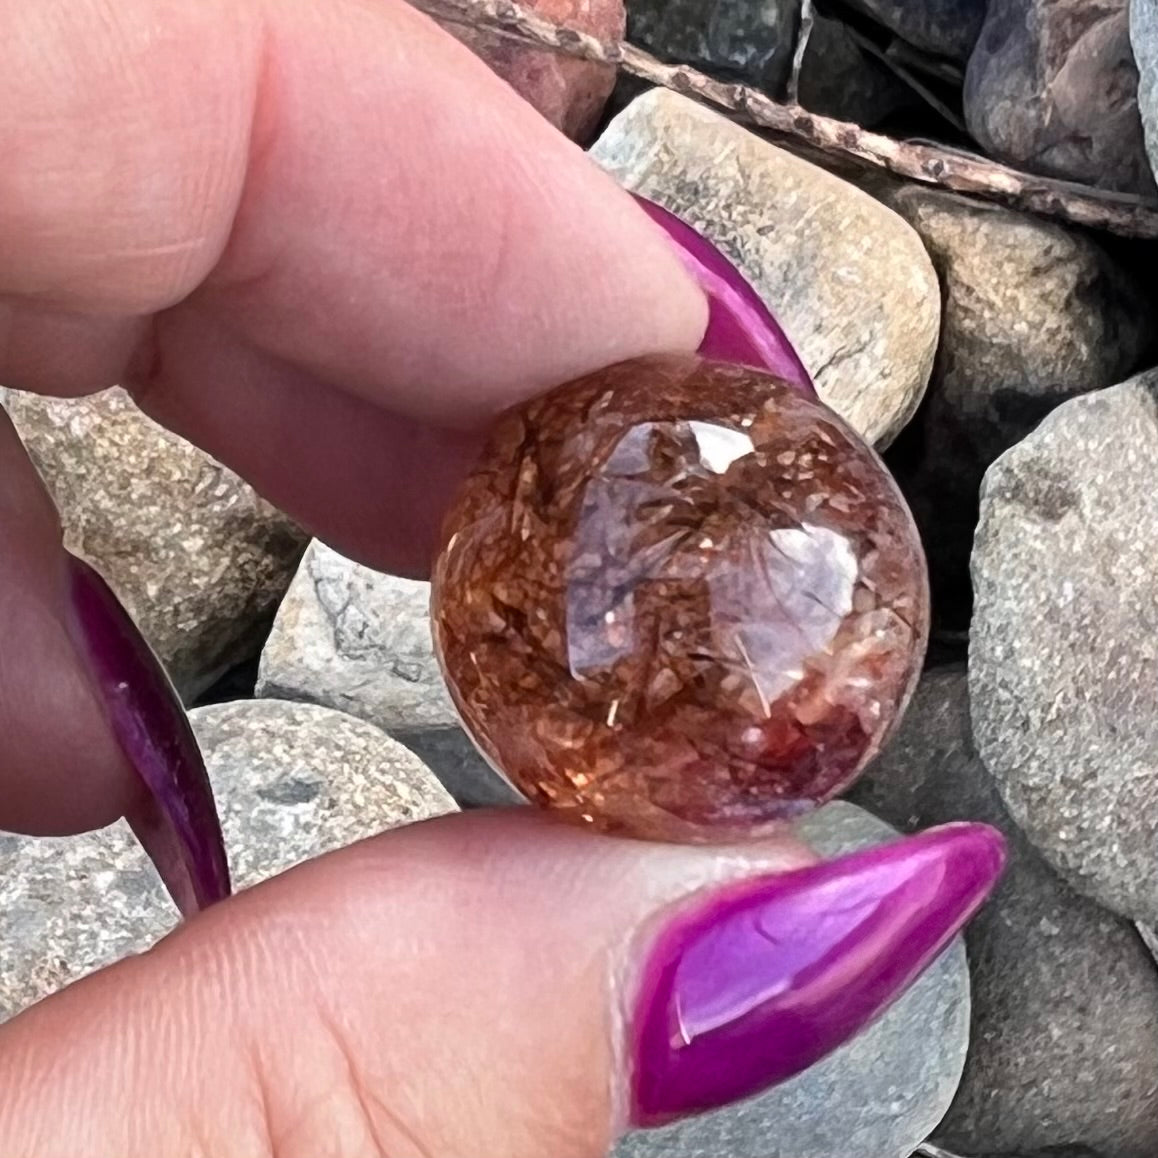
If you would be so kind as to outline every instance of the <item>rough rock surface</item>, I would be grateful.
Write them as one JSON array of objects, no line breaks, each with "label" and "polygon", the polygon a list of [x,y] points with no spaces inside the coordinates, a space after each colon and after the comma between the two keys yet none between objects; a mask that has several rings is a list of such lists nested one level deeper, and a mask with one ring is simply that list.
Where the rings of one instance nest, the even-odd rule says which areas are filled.
[{"label": "rough rock surface", "polygon": [[1133,53],[1140,76],[1138,92],[1138,100],[1146,147],[1152,171],[1158,172],[1158,0],[1130,0],[1130,34]]},{"label": "rough rock surface", "polygon": [[123,390],[111,390],[80,399],[56,399],[0,390],[0,402],[8,411],[60,510],[66,547],[94,564],[110,583],[168,669],[181,695],[190,701],[233,664],[254,651],[295,569],[307,536],[230,471],[142,414]]},{"label": "rough rock surface", "polygon": [[[191,717],[217,794],[235,885],[245,888],[305,860],[398,825],[453,811],[454,803],[429,770],[411,752],[369,724],[322,707],[273,701],[246,701],[193,710]],[[74,838],[37,840],[0,834],[0,1020],[98,967],[148,947],[176,923],[176,915],[143,852],[122,822],[106,830]]]},{"label": "rough rock surface", "polygon": [[799,22],[800,0],[729,0],[728,4],[712,0],[628,0],[628,34],[631,41],[663,58],[686,63],[751,84],[777,96],[781,95],[790,71]]},{"label": "rough rock surface", "polygon": [[963,627],[968,623],[970,599],[969,554],[978,513],[978,496],[984,471],[995,458],[1027,434],[1052,409],[1070,397],[1119,382],[1139,366],[1152,334],[1153,302],[1135,276],[1123,269],[1091,235],[1069,230],[1042,219],[938,191],[909,186],[893,186],[882,196],[919,232],[941,280],[944,309],[940,347],[924,406],[909,431],[920,436],[919,461],[901,479],[925,539],[941,622]]},{"label": "rough rock surface", "polygon": [[1146,157],[1138,100],[1138,73],[1130,45],[1128,0],[990,0],[986,21],[968,66],[965,89],[965,110],[968,127],[987,152],[1029,170],[1112,189],[1153,194],[1155,185]]},{"label": "rough rock surface", "polygon": [[[515,40],[448,22],[444,27],[474,51],[550,122],[574,140],[584,142],[593,133],[616,82],[615,69],[598,63],[568,58],[559,54],[531,48]],[[524,0],[523,7],[552,23],[586,32],[605,41],[619,41],[625,36],[626,16],[623,0]]]},{"label": "rough rock surface", "polygon": [[932,366],[941,319],[937,277],[918,236],[901,218],[857,188],[681,96],[661,88],[639,97],[611,123],[593,148],[592,155],[628,188],[654,199],[701,231],[738,265],[777,316],[816,381],[821,396],[869,440],[886,446],[906,423],[921,400]]},{"label": "rough rock surface", "polygon": [[461,730],[433,650],[429,614],[430,584],[385,575],[355,563],[315,540],[310,545],[280,607],[262,656],[257,685],[258,696],[320,703],[372,722],[414,749],[440,777],[461,805],[504,804],[517,799],[513,790],[492,771]]},{"label": "rough rock surface", "polygon": [[961,1087],[934,1139],[954,1153],[1028,1155],[1056,1146],[1081,1143],[1114,1158],[1151,1158],[1158,1150],[1158,971],[1132,925],[1076,893],[1051,870],[1014,825],[973,745],[965,666],[953,666],[926,674],[897,736],[854,791],[854,798],[905,831],[961,820],[979,820],[998,826],[1009,839],[1010,865],[996,893],[967,929],[973,1004],[971,1043]]},{"label": "rough rock surface", "polygon": [[[959,938],[905,996],[870,1029],[805,1073],[766,1094],[688,1122],[628,1136],[615,1151],[616,1158],[827,1158],[908,1158],[945,1113],[957,1087],[968,1047],[969,979],[963,946]],[[894,840],[896,832],[871,814],[844,802],[836,802],[809,817],[800,826],[801,835],[827,857]]]},{"label": "rough rock surface", "polygon": [[1158,372],[1149,372],[1127,383],[1064,403],[1029,437],[999,459],[986,476],[973,563],[976,598],[970,650],[970,682],[974,728],[980,754],[993,774],[1014,819],[1051,864],[1078,889],[1125,916],[1155,924],[1158,919],[1158,725],[1153,691],[1158,679],[1158,507],[1149,480],[1158,477]]}]

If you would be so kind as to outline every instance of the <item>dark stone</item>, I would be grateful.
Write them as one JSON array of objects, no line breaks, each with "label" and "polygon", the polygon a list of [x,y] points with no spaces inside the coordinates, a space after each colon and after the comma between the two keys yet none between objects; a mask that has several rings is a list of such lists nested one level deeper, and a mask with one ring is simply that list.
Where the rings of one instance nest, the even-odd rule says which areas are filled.
[{"label": "dark stone", "polygon": [[985,16],[986,0],[848,0],[853,6],[860,9],[910,43],[921,49],[960,60],[967,58],[977,40]]},{"label": "dark stone", "polygon": [[663,58],[686,63],[751,84],[775,96],[781,96],[789,76],[799,22],[800,0],[729,0],[728,4],[713,0],[628,0],[628,39]]},{"label": "dark stone", "polygon": [[1137,98],[1138,74],[1129,39],[1128,0],[991,0],[986,20],[967,69],[964,109],[970,130],[987,152],[1030,171],[1117,190],[1154,194],[1155,186],[1145,151]]},{"label": "dark stone", "polygon": [[959,666],[927,673],[895,739],[852,793],[852,798],[905,831],[960,820],[983,820],[1004,830],[1010,843],[1010,864],[1000,888],[967,930],[973,997],[971,1046],[961,1087],[933,1140],[955,1154],[1034,1157],[1044,1148],[1059,1147],[1058,1156],[1083,1155],[1087,1146],[1112,1158],[1152,1158],[1158,1150],[1158,973],[1134,927],[1076,893],[1051,870],[1014,825],[972,742],[966,670]]}]

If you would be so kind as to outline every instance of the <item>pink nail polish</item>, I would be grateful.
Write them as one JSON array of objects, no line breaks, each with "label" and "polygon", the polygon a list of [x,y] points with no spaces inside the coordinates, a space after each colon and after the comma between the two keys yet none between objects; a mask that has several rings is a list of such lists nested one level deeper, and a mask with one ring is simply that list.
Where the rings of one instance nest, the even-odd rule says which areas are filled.
[{"label": "pink nail polish", "polygon": [[709,241],[667,209],[637,194],[634,200],[668,235],[675,244],[685,265],[702,288],[709,301],[708,327],[698,352],[707,359],[765,369],[797,387],[809,397],[816,397],[816,392],[808,372],[784,331],[763,300],[729,260]]},{"label": "pink nail polish", "polygon": [[658,938],[644,972],[633,1040],[633,1116],[636,1126],[653,1126],[743,1099],[800,1073],[856,1035],[898,998],[937,957],[983,903],[1000,876],[1005,861],[1004,840],[996,830],[980,824],[956,824],[788,874],[738,884],[676,919]]},{"label": "pink nail polish", "polygon": [[206,769],[184,709],[161,664],[103,579],[86,562],[70,557],[70,589],[74,614],[73,629],[102,697],[114,735],[126,757],[148,790],[137,809],[127,818],[181,912],[187,916],[229,895],[230,881],[221,830]]}]

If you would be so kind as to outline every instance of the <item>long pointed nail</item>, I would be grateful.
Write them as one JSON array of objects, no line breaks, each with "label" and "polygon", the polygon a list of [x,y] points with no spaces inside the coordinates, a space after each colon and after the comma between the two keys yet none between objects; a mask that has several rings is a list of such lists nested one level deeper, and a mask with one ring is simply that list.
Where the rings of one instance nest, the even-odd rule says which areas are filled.
[{"label": "long pointed nail", "polygon": [[698,353],[709,359],[766,369],[813,397],[817,394],[806,368],[777,320],[756,291],[728,259],[709,241],[667,209],[637,194],[632,194],[641,208],[666,231],[676,246],[685,265],[707,295],[709,302],[709,323]]},{"label": "long pointed nail", "polygon": [[634,1124],[646,1127],[734,1102],[795,1076],[849,1040],[876,1018],[919,977],[981,906],[1001,874],[1005,858],[1003,837],[994,829],[979,824],[954,824],[884,846],[783,875],[740,883],[678,918],[661,933],[645,966],[633,1040]]},{"label": "long pointed nail", "polygon": [[139,807],[127,818],[182,914],[187,916],[229,895],[229,873],[219,821],[205,765],[183,707],[162,666],[102,577],[84,561],[70,556],[70,588],[74,613],[73,629],[103,700],[113,732],[127,759],[147,788]]}]

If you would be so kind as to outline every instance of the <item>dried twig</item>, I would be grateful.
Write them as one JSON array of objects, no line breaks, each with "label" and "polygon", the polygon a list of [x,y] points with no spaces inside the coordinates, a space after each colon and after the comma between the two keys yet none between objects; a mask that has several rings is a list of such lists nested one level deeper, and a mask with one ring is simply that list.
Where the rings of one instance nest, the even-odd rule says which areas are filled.
[{"label": "dried twig", "polygon": [[792,104],[798,104],[800,79],[808,46],[815,24],[814,0],[802,0],[799,29],[787,89],[788,100]]},{"label": "dried twig", "polygon": [[557,26],[507,0],[410,0],[417,7],[442,20],[475,26],[556,52],[614,66],[655,85],[662,86],[716,108],[787,143],[814,151],[831,160],[884,171],[910,180],[1001,203],[1075,224],[1137,238],[1158,239],[1158,201],[1028,174],[975,155],[930,144],[895,140],[852,124],[813,114],[798,106],[779,103],[752,87],[720,81],[686,65],[665,63],[629,43],[609,43],[577,30]]}]

